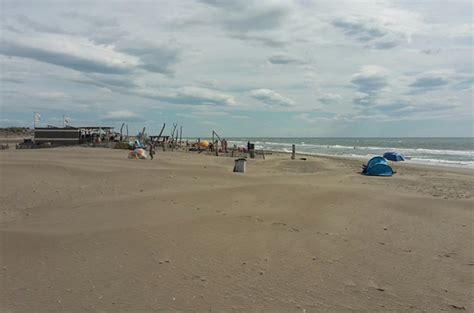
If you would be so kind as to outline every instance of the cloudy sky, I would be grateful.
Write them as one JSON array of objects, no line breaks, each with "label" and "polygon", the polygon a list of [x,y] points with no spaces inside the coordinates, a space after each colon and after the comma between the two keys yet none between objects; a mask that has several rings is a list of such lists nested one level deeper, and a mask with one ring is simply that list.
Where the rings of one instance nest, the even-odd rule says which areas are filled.
[{"label": "cloudy sky", "polygon": [[471,0],[340,1],[332,0],[256,1],[198,0],[190,1],[0,1],[1,126],[33,126],[33,112],[41,112],[43,124],[62,125],[63,114],[72,119],[72,125],[97,125],[118,127],[125,121],[134,132],[146,125],[151,133],[159,131],[162,123],[184,125],[183,130],[185,136],[206,136],[214,129],[224,136],[472,136],[474,67],[473,62],[473,9]]}]

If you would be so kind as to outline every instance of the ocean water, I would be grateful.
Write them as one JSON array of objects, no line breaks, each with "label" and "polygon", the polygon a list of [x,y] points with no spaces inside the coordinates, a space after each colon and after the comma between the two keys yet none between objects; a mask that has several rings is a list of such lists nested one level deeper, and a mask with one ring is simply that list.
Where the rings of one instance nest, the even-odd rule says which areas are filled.
[{"label": "ocean water", "polygon": [[256,149],[262,149],[283,152],[291,152],[292,144],[295,144],[297,153],[320,155],[347,156],[367,159],[376,155],[381,155],[385,152],[390,151],[398,151],[408,157],[407,163],[417,163],[450,166],[474,168],[474,154],[473,150],[474,144],[474,138],[357,138],[277,138],[255,137],[253,138],[228,138],[229,146],[235,145],[246,147],[248,141],[255,144]]}]

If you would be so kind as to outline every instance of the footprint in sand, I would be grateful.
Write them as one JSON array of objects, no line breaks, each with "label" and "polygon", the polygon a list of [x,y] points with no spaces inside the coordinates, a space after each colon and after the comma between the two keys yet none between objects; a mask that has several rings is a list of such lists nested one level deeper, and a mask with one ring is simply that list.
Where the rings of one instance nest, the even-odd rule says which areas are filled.
[{"label": "footprint in sand", "polygon": [[[274,226],[287,226],[287,224],[282,222],[275,222],[270,225]],[[299,229],[294,227],[291,227],[287,230],[290,232],[297,232],[301,231]]]},{"label": "footprint in sand", "polygon": [[455,252],[448,252],[450,253],[439,254],[438,257],[444,257],[449,258],[453,256],[455,256],[458,254]]}]

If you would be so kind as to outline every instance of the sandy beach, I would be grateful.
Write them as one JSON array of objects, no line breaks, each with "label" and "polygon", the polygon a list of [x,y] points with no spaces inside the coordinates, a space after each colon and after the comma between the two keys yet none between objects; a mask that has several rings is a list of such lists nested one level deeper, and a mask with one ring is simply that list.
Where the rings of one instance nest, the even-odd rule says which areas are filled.
[{"label": "sandy beach", "polygon": [[444,168],[395,164],[396,175],[390,178],[368,177],[359,174],[360,161],[325,157],[290,160],[289,155],[273,154],[265,159],[248,160],[246,174],[232,173],[234,158],[181,152],[159,151],[154,160],[129,160],[125,150],[69,148],[0,151],[1,190],[0,215],[0,312],[263,312],[474,312],[473,195],[474,172],[468,169]]}]

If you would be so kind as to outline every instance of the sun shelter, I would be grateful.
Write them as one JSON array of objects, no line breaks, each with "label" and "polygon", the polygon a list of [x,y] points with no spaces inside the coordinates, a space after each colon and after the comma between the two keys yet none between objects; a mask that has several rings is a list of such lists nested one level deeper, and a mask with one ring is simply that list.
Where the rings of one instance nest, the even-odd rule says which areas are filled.
[{"label": "sun shelter", "polygon": [[145,150],[141,148],[137,148],[132,151],[129,152],[128,158],[131,159],[147,159],[147,154]]},{"label": "sun shelter", "polygon": [[405,161],[405,156],[399,152],[397,151],[391,151],[384,153],[383,156],[385,159],[396,162],[401,161]]},{"label": "sun shelter", "polygon": [[363,172],[365,175],[372,176],[384,176],[388,177],[393,175],[393,171],[392,169],[388,164],[386,159],[380,156],[376,156],[371,159],[367,162],[367,166],[365,167]]},{"label": "sun shelter", "polygon": [[201,149],[208,149],[209,147],[209,142],[206,140],[200,140],[198,144]]}]

